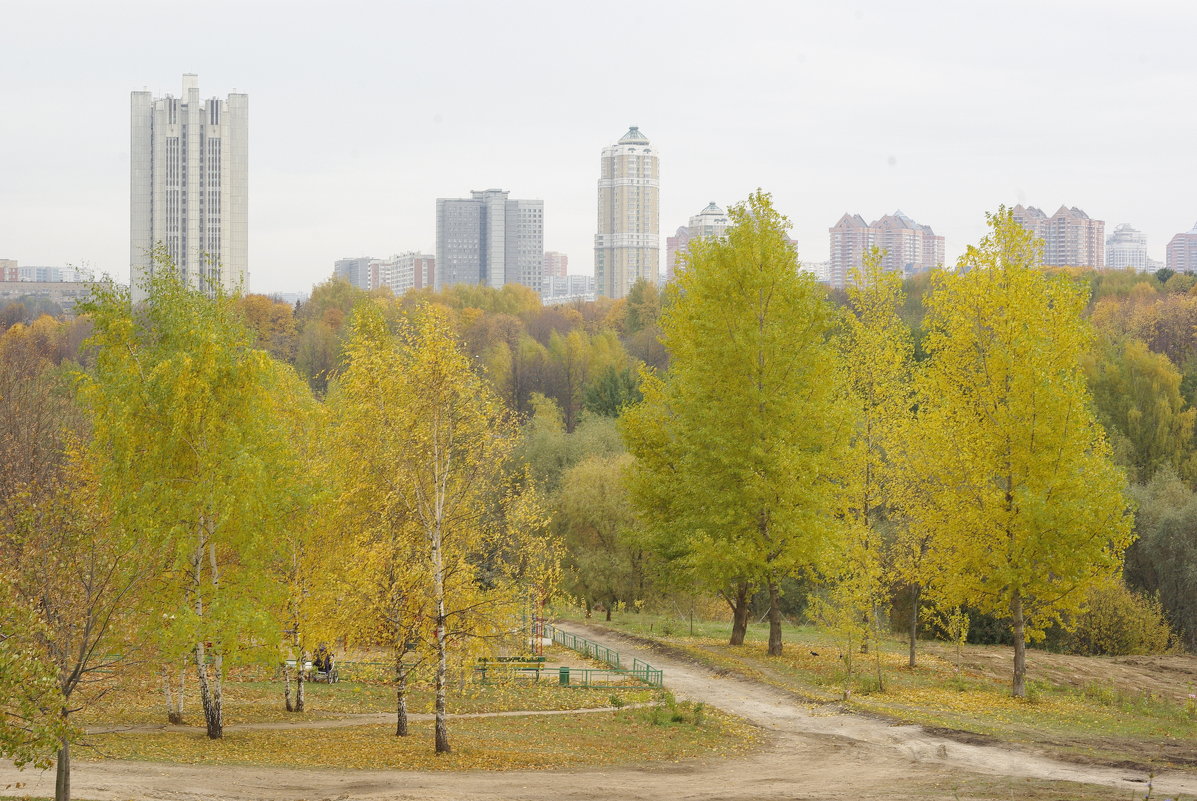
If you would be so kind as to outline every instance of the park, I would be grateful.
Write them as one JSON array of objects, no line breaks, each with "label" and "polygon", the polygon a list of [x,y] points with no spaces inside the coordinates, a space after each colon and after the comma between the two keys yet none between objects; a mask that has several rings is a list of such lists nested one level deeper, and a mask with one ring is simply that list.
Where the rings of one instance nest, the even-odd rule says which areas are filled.
[{"label": "park", "polygon": [[[1197,665],[1190,571],[1194,420],[1176,364],[1127,332],[1148,301],[1158,316],[1187,314],[1187,289],[1157,278],[1044,269],[1035,238],[1001,208],[955,270],[905,282],[871,253],[846,291],[833,295],[798,268],[784,218],[760,190],[733,208],[727,237],[693,242],[686,270],[663,293],[643,283],[618,302],[548,310],[521,288],[366,293],[332,280],[297,309],[259,296],[201,292],[176,279],[165,252],[141,302],[116,283],[100,284],[77,316],[16,320],[0,338],[0,446],[0,706],[0,791],[16,798],[718,798],[1197,798]],[[1129,409],[1125,385],[1154,394]]]}]

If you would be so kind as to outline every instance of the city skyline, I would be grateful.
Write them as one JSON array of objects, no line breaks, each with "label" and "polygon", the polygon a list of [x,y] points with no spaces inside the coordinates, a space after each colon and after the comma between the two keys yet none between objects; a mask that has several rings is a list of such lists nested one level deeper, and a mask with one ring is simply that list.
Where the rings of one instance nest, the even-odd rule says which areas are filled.
[{"label": "city skyline", "polygon": [[[795,224],[792,233],[804,262],[827,260],[827,224],[845,209],[905,210],[947,238],[947,264],[984,233],[984,214],[1001,204],[1076,205],[1109,224],[1130,223],[1147,236],[1149,257],[1161,261],[1170,238],[1191,228],[1197,209],[1185,182],[1152,179],[1197,174],[1197,156],[1188,145],[1197,110],[1176,102],[1197,80],[1184,35],[1197,21],[1197,8],[1146,2],[1131,15],[1114,3],[1012,4],[999,8],[928,2],[919,15],[881,2],[818,8],[765,2],[731,13],[713,3],[681,16],[657,7],[637,8],[633,38],[654,43],[632,60],[602,61],[612,46],[599,9],[562,9],[550,3],[521,3],[505,11],[467,3],[478,25],[458,26],[461,8],[357,9],[308,23],[318,6],[300,2],[282,24],[272,4],[238,5],[235,26],[224,13],[198,17],[142,3],[23,5],[8,10],[0,41],[12,63],[36,65],[0,88],[6,107],[21,110],[0,123],[6,146],[0,156],[0,256],[26,264],[81,265],[124,279],[128,260],[128,93],[144,86],[158,95],[186,71],[200,74],[205,95],[252,94],[249,257],[252,291],[305,290],[328,275],[328,265],[348,253],[389,253],[397,247],[432,252],[435,233],[433,200],[473,186],[510,186],[550,207],[544,246],[569,255],[574,272],[590,273],[593,249],[595,155],[630,124],[638,124],[668,156],[662,165],[661,224],[670,231],[712,199],[725,208],[762,186]],[[518,16],[504,70],[482,71],[465,64],[430,70],[430,60],[443,51],[485,53],[495,27]],[[400,19],[428,34],[398,49],[383,44]],[[874,93],[879,74],[902,76],[906,94]],[[528,90],[512,94],[508,78],[529,70],[542,77]],[[1130,123],[1095,125],[1083,110],[1096,107]],[[1061,96],[1044,77],[1063,73],[1081,77]],[[37,44],[52,29],[57,44],[53,60]],[[177,30],[169,39],[156,34],[165,24]],[[910,37],[934,46],[910,49]]]}]

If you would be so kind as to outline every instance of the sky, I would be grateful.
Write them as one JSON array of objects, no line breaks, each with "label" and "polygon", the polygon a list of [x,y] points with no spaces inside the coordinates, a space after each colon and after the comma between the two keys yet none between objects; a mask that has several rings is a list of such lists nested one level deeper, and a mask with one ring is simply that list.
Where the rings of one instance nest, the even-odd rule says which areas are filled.
[{"label": "sky", "polygon": [[435,200],[495,186],[545,203],[545,248],[567,253],[571,272],[592,274],[599,154],[635,124],[649,137],[661,158],[661,242],[710,201],[726,207],[762,187],[791,221],[801,260],[827,259],[829,228],[847,211],[871,220],[899,209],[945,236],[949,263],[984,234],[986,212],[1006,205],[1077,206],[1108,225],[1128,222],[1147,233],[1149,255],[1162,261],[1167,240],[1197,222],[1197,4],[1185,2],[1074,0],[908,2],[571,2],[567,0],[340,2],[69,2],[5,0],[0,30],[0,256],[28,265],[86,265],[126,282],[129,262],[129,91],[179,95],[182,73],[198,73],[202,98],[246,92],[250,103],[250,289],[259,292],[303,292],[330,275],[337,258],[435,250]]}]

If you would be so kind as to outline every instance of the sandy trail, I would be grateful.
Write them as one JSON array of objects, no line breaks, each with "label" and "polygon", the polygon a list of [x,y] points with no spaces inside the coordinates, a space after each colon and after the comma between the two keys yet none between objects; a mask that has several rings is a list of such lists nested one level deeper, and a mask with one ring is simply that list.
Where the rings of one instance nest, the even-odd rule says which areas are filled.
[{"label": "sandy trail", "polygon": [[[512,801],[522,799],[653,801],[664,799],[757,801],[761,799],[884,799],[889,800],[1026,797],[1042,791],[1040,779],[1102,785],[1128,797],[1146,792],[1145,777],[1130,771],[1068,764],[1012,749],[964,744],[928,734],[916,726],[898,726],[852,714],[833,714],[804,705],[779,690],[741,679],[718,676],[702,667],[656,653],[631,640],[609,632],[572,625],[561,626],[664,669],[667,685],[680,697],[703,702],[746,718],[771,734],[766,745],[742,757],[620,767],[547,771],[463,772],[347,771],[188,766],[125,762],[76,763],[73,781],[76,796],[97,799],[160,799],[173,801],[343,799]],[[27,782],[20,794],[53,795],[53,774],[22,773],[0,766],[0,789],[16,781]],[[1154,798],[1177,794],[1197,796],[1197,775],[1172,772],[1155,777]],[[1035,797],[1078,798],[1084,789],[1073,787],[1056,795]]]}]

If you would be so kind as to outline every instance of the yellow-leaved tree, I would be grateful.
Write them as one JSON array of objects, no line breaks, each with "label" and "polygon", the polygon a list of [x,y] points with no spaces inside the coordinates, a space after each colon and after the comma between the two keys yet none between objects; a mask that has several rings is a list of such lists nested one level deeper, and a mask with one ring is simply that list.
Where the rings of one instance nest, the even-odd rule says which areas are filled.
[{"label": "yellow-leaved tree", "polygon": [[[517,611],[540,575],[556,568],[530,557],[529,550],[553,551],[533,487],[511,488],[507,472],[508,461],[518,441],[518,427],[487,381],[474,371],[458,342],[445,310],[429,303],[418,307],[391,332],[378,304],[367,301],[355,310],[346,368],[333,393],[335,460],[340,464],[338,513],[354,550],[348,581],[367,602],[369,620],[394,646],[399,717],[396,733],[406,734],[404,691],[410,665],[427,652],[435,661],[435,747],[438,754],[451,751],[447,721],[447,669],[450,649],[462,652],[510,632],[517,622]],[[520,561],[502,556],[522,552]]]},{"label": "yellow-leaved tree", "polygon": [[[825,619],[837,621],[836,627],[850,639],[857,636],[879,642],[887,617],[892,569],[886,530],[894,528],[895,455],[911,414],[913,344],[910,330],[898,313],[904,299],[901,287],[901,275],[884,270],[881,251],[874,247],[865,257],[861,268],[854,271],[847,293],[849,302],[844,318],[842,335],[838,338],[847,399],[856,423],[847,454],[842,513],[846,531],[822,570],[832,584],[823,602]],[[883,686],[879,647],[877,651],[878,683]],[[852,645],[849,641],[845,654],[850,661]]]},{"label": "yellow-leaved tree", "polygon": [[1081,362],[1093,339],[1084,317],[1086,290],[1067,276],[1052,276],[1039,269],[1041,244],[1004,209],[988,216],[990,233],[961,257],[956,273],[937,273],[929,298],[925,347],[929,358],[917,379],[922,464],[916,467],[928,477],[926,501],[911,508],[934,533],[938,561],[952,569],[942,571],[938,591],[948,605],[963,603],[1010,620],[1014,643],[1013,696],[1026,696],[1026,643],[1052,622],[1081,606],[1087,587],[1118,571],[1132,534],[1124,474],[1114,465],[1104,432],[1094,416]]}]

